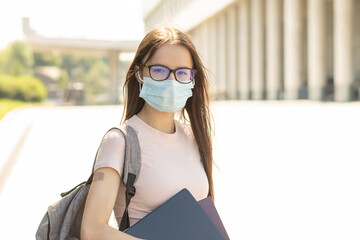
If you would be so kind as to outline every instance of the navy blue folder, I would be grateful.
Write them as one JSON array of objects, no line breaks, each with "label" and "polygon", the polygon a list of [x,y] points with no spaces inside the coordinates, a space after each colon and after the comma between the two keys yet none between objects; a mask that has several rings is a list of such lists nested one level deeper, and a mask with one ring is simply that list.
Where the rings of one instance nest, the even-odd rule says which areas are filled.
[{"label": "navy blue folder", "polygon": [[142,219],[129,228],[124,231],[126,233],[139,238],[150,240],[225,240],[225,236],[221,232],[199,204],[187,189],[183,189],[167,201],[158,207]]}]

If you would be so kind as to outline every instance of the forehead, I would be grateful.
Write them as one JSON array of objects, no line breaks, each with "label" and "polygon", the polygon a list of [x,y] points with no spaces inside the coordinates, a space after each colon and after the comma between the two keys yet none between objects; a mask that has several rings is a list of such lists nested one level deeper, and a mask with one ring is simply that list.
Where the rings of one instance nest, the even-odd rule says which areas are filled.
[{"label": "forehead", "polygon": [[191,54],[189,50],[184,46],[177,44],[164,44],[156,50],[154,54],[148,62],[147,64],[150,65],[155,64],[159,64],[164,65],[170,68],[188,67],[191,68],[193,67],[193,63]]}]

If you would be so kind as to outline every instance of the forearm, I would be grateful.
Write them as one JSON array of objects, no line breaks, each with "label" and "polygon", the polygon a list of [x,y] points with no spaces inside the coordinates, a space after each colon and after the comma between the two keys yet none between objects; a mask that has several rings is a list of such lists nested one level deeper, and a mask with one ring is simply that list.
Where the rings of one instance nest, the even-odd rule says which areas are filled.
[{"label": "forearm", "polygon": [[92,239],[101,240],[142,240],[139,238],[137,238],[125,233],[118,230],[106,224],[104,224],[99,226],[93,227],[88,231],[82,231],[82,234],[81,239],[86,240],[94,240]]}]

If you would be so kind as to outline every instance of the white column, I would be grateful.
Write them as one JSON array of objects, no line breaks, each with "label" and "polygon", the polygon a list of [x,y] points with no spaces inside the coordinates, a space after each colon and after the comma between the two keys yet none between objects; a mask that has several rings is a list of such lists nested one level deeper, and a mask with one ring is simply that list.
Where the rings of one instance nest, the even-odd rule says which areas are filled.
[{"label": "white column", "polygon": [[309,99],[314,100],[323,100],[323,90],[325,86],[326,82],[326,41],[325,36],[326,32],[325,15],[325,0],[308,0],[308,42],[308,79]]},{"label": "white column", "polygon": [[235,6],[234,6],[227,10],[227,46],[227,82],[226,86],[229,99],[236,99],[237,97],[237,78],[238,80],[237,73],[237,44],[236,26],[237,28],[236,20],[237,22],[236,15],[236,11]]},{"label": "white column", "polygon": [[267,55],[266,68],[267,98],[272,100],[277,99],[277,94],[280,87],[281,75],[281,55],[282,51],[281,24],[281,16],[282,12],[280,0],[267,0],[266,3],[267,30],[266,47]]},{"label": "white column", "polygon": [[263,99],[264,83],[264,75],[265,71],[264,64],[265,53],[264,44],[264,0],[252,0],[251,3],[251,64],[251,83],[252,99],[257,100]]},{"label": "white column", "polygon": [[205,22],[201,24],[198,29],[199,29],[199,46],[198,46],[201,59],[205,67],[208,67],[208,41],[209,43],[208,34],[208,26],[207,22]]},{"label": "white column", "polygon": [[206,74],[208,78],[208,81],[211,81],[210,86],[210,90],[209,95],[210,93],[210,98],[213,98],[213,94],[214,94],[212,91],[214,79],[209,76],[212,74],[212,65],[210,68],[210,59],[212,55],[212,52],[209,46],[211,41],[213,41],[209,35],[209,21],[206,21],[203,23],[198,27],[199,31],[199,43],[198,50],[202,63],[205,67]]},{"label": "white column", "polygon": [[110,98],[109,100],[110,104],[118,104],[119,102],[119,95],[118,91],[119,81],[118,77],[119,77],[118,71],[119,61],[119,52],[115,51],[111,51],[108,56],[109,58],[110,74],[109,72],[110,80],[110,87],[111,85],[110,92]]},{"label": "white column", "polygon": [[249,0],[244,0],[239,3],[238,8],[239,13],[238,17],[239,21],[238,27],[239,39],[239,46],[238,51],[239,59],[239,63],[238,67],[239,71],[239,81],[238,90],[240,94],[240,99],[245,100],[249,99],[250,83],[250,38],[249,23],[250,25],[249,16]]},{"label": "white column", "polygon": [[239,71],[239,81],[238,90],[240,94],[240,99],[245,100],[249,99],[250,77],[250,38],[249,23],[250,25],[249,18],[249,0],[245,0],[240,2],[238,6],[239,11],[238,19],[239,47],[238,49],[239,63],[238,67]]},{"label": "white column", "polygon": [[217,19],[213,18],[209,20],[209,27],[208,31],[209,37],[209,46],[208,44],[209,50],[208,48],[209,53],[208,58],[209,56],[209,70],[208,75],[210,86],[211,94],[210,92],[211,96],[212,99],[216,97],[217,88],[216,85],[216,80],[217,70],[216,72],[217,65],[216,67],[217,61],[217,45],[216,38],[217,36],[216,31],[217,33],[216,26],[216,20]]},{"label": "white column", "polygon": [[189,34],[191,35],[191,40],[192,38],[193,43],[195,46],[195,47],[199,52],[200,46],[199,37],[199,33],[198,28],[194,28],[194,30],[193,28]]},{"label": "white column", "polygon": [[350,100],[351,94],[350,87],[353,81],[353,69],[352,46],[352,24],[353,0],[334,0],[334,42],[335,47],[334,51],[335,55],[334,57],[335,61],[334,71],[335,99],[337,101],[345,101]]},{"label": "white column", "polygon": [[302,55],[302,43],[301,45],[302,37],[301,8],[302,0],[284,0],[284,48],[284,77],[285,99],[299,99],[299,91],[301,83]]},{"label": "white column", "polygon": [[226,79],[227,75],[226,68],[226,21],[225,16],[226,15],[222,14],[218,16],[217,23],[217,72],[216,79],[217,85],[216,83],[217,89],[217,94],[219,98],[224,98],[227,96],[226,89]]},{"label": "white column", "polygon": [[[353,60],[354,72],[354,80],[356,80],[355,90],[359,93],[357,94],[360,95],[360,27],[359,29],[360,23],[360,14],[358,14],[353,15],[354,19],[353,26],[354,26],[353,39],[353,43],[354,49],[353,54],[354,62]],[[354,5],[353,9],[357,10],[357,13],[359,13],[360,11],[360,0],[354,1]],[[360,96],[358,96],[358,100],[360,100]]]}]

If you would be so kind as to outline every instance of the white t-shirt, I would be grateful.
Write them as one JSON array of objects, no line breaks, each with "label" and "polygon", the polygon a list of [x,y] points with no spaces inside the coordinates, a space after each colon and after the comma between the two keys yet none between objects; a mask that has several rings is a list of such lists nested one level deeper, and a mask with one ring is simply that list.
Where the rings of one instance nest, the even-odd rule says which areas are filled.
[{"label": "white t-shirt", "polygon": [[[192,133],[190,125],[185,125],[175,120],[176,133],[170,134],[162,132],[152,127],[135,115],[129,119],[125,123],[134,128],[137,133],[141,150],[141,167],[139,175],[134,185],[136,189],[136,193],[130,202],[128,212],[131,226],[174,195],[184,188],[188,189],[197,201],[207,197],[209,186],[207,177],[203,166],[200,160],[200,156],[197,145]],[[94,170],[104,167],[110,167],[116,170],[121,177],[123,168],[125,142],[123,136],[118,130],[115,129],[108,132],[101,143]],[[114,213],[118,224],[120,224],[125,206],[125,185],[121,182],[114,208]]]}]

